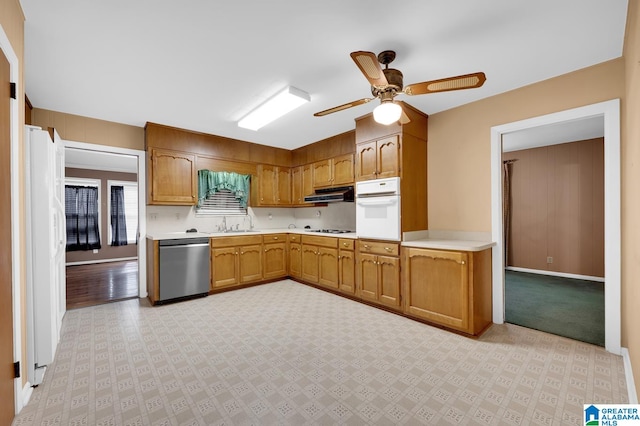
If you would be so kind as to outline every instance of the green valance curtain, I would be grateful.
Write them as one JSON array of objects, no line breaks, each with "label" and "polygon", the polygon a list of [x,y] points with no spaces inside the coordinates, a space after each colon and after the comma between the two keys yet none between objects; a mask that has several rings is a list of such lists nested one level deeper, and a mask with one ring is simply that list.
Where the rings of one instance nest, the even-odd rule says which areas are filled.
[{"label": "green valance curtain", "polygon": [[250,181],[250,175],[245,175],[232,172],[220,172],[208,170],[198,170],[198,206],[207,197],[221,190],[228,190],[232,192],[243,208],[247,208],[247,202],[249,193]]}]

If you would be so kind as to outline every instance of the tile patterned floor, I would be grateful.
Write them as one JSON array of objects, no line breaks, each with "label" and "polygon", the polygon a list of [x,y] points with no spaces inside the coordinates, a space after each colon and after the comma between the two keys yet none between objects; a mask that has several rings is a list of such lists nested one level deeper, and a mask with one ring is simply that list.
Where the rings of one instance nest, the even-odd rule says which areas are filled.
[{"label": "tile patterned floor", "polygon": [[583,403],[628,403],[622,359],[592,345],[512,325],[495,325],[478,340],[462,337],[288,280],[184,302],[152,308],[137,299],[67,312],[56,358],[26,407],[15,419],[14,425],[206,425],[398,424],[549,425],[581,424]]}]

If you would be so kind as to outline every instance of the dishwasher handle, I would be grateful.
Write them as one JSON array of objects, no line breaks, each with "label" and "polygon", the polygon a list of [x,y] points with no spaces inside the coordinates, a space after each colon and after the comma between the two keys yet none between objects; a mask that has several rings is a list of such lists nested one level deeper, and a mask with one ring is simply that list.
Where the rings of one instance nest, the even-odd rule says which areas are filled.
[{"label": "dishwasher handle", "polygon": [[166,249],[174,249],[183,248],[202,247],[207,247],[210,245],[207,243],[203,243],[201,244],[189,244],[177,245],[165,246],[161,246],[163,250]]}]

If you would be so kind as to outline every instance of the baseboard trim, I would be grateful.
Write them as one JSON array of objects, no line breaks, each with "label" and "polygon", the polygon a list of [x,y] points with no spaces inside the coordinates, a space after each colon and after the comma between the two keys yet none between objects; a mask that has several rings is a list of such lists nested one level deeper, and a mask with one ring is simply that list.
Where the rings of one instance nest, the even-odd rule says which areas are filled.
[{"label": "baseboard trim", "polygon": [[566,273],[551,271],[539,270],[509,266],[504,269],[507,270],[517,272],[522,272],[536,274],[552,276],[575,279],[593,281],[605,283],[605,279],[602,277],[598,277],[583,275]]},{"label": "baseboard trim", "polygon": [[621,354],[623,358],[624,369],[625,373],[625,378],[628,390],[628,394],[629,404],[638,404],[638,398],[636,390],[630,357],[628,349],[623,347],[621,350]]},{"label": "baseboard trim", "polygon": [[31,384],[32,383],[27,382],[23,388],[22,391],[22,407],[26,406],[30,399],[33,393],[33,388]]},{"label": "baseboard trim", "polygon": [[105,259],[101,259],[85,261],[71,262],[66,263],[65,266],[72,266],[92,264],[104,263],[124,261],[135,260],[139,258],[136,256],[132,257],[118,258]]}]

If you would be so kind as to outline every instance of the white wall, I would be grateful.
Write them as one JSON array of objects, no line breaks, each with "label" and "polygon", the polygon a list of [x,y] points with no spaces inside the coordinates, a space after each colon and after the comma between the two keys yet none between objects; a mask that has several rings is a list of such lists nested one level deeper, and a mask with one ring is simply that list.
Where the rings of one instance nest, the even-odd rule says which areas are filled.
[{"label": "white wall", "polygon": [[[312,229],[327,228],[355,230],[355,203],[333,203],[323,207],[289,208],[271,208],[267,207],[249,208],[249,213],[252,217],[254,229],[279,229],[288,228],[292,225],[299,229],[309,225]],[[191,228],[195,228],[203,232],[214,232],[223,220],[221,216],[195,216],[195,207],[185,206],[156,206],[148,205],[147,210],[147,232],[152,235],[160,233],[184,231]],[[248,229],[250,220],[243,216],[226,216],[227,227],[239,224],[241,229]]]}]

